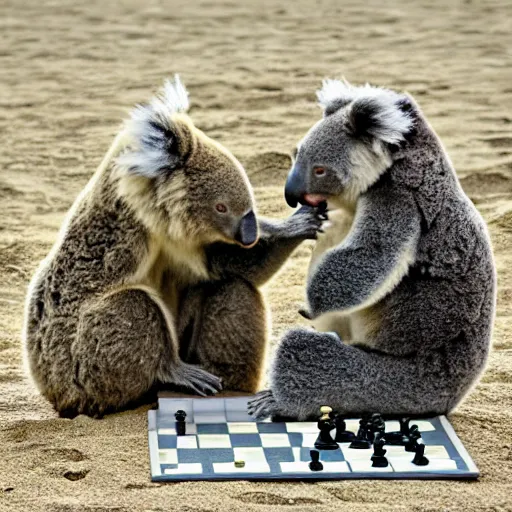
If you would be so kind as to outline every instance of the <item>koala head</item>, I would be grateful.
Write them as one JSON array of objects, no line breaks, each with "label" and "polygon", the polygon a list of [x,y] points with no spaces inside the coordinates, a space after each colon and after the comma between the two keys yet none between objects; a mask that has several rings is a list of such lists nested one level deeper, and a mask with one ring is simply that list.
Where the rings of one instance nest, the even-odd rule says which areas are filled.
[{"label": "koala head", "polygon": [[136,106],[126,127],[127,144],[125,150],[117,157],[116,166],[118,171],[120,194],[131,203],[140,218],[150,229],[173,239],[189,243],[207,244],[219,241],[238,244],[249,248],[257,242],[258,233],[253,192],[243,167],[228,150],[199,130],[185,113],[189,106],[187,92],[177,76],[173,82],[167,82],[161,92],[148,104]]},{"label": "koala head", "polygon": [[322,89],[316,93],[324,113],[323,118],[314,125],[298,145],[294,157],[294,164],[288,176],[285,188],[286,202],[294,208],[298,202],[315,206],[325,201],[352,203],[374,183],[393,162],[393,155],[412,128],[413,120],[411,113],[412,105],[409,97],[386,89],[368,86],[356,87],[344,81],[324,80]]}]

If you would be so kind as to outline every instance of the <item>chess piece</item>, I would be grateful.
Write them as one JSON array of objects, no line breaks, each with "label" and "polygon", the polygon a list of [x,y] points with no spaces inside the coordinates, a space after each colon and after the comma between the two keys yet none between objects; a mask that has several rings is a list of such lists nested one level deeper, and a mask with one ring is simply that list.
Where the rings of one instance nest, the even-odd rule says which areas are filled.
[{"label": "chess piece", "polygon": [[178,410],[175,414],[176,421],[175,423],[176,435],[179,436],[184,436],[186,433],[186,424],[185,420],[186,416],[186,412],[182,410]]},{"label": "chess piece", "polygon": [[346,423],[342,416],[338,414],[334,419],[336,429],[335,440],[338,443],[352,442],[355,438],[355,434],[352,432],[346,430]]},{"label": "chess piece", "polygon": [[404,418],[400,418],[399,420],[400,428],[400,432],[403,436],[408,437],[410,432],[409,421],[410,423],[410,418],[406,417]]},{"label": "chess piece", "polygon": [[385,456],[387,450],[384,449],[385,440],[384,436],[378,433],[375,438],[373,445],[374,450],[373,454],[371,458],[372,462],[372,467],[387,467],[389,464],[387,459]]},{"label": "chess piece", "polygon": [[309,467],[311,471],[319,471],[323,470],[323,465],[320,461],[319,458],[319,451],[315,450],[310,450],[311,462],[310,460]]},{"label": "chess piece", "polygon": [[425,449],[425,445],[422,443],[417,443],[415,453],[415,455],[412,461],[413,464],[420,466],[425,466],[429,464],[429,462],[428,458],[424,456]]},{"label": "chess piece", "polygon": [[359,423],[359,427],[357,435],[354,439],[349,446],[349,448],[358,449],[367,449],[371,447],[372,443],[369,441],[368,436],[369,432],[368,427],[368,416],[363,416]]},{"label": "chess piece", "polygon": [[421,433],[420,433],[417,425],[413,425],[410,427],[409,434],[407,440],[405,444],[405,450],[409,452],[415,452],[418,444],[417,440],[421,438]]},{"label": "chess piece", "polygon": [[334,424],[330,416],[332,409],[327,406],[323,406],[320,410],[322,414],[318,422],[318,428],[320,432],[315,443],[315,447],[319,450],[335,450],[339,448],[337,443],[333,439],[331,436],[330,431],[334,428]]},{"label": "chess piece", "polygon": [[236,460],[235,459],[234,464],[236,468],[241,468],[245,467],[245,461],[243,460]]}]

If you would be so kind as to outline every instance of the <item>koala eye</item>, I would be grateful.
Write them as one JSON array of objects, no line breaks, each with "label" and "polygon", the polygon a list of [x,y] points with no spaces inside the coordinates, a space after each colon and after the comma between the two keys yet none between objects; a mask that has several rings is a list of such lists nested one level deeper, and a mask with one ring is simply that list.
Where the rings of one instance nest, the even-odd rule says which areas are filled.
[{"label": "koala eye", "polygon": [[226,213],[228,209],[226,205],[222,203],[219,203],[215,205],[215,209],[220,213]]},{"label": "koala eye", "polygon": [[325,175],[326,171],[327,170],[323,167],[314,167],[314,172],[316,176],[321,176]]}]

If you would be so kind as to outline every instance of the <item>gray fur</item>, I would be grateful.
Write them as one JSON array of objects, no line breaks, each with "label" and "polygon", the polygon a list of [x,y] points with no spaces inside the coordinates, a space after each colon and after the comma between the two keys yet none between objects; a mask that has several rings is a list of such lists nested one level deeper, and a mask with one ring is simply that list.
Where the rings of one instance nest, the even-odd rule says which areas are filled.
[{"label": "gray fur", "polygon": [[[222,388],[256,392],[263,367],[267,335],[267,310],[258,286],[269,280],[303,239],[315,238],[322,221],[311,207],[302,208],[288,219],[279,222],[261,221],[257,227],[252,190],[242,166],[226,149],[200,132],[183,112],[189,102],[182,84],[171,84],[146,108],[137,110],[130,125],[116,139],[100,167],[73,206],[56,243],[33,278],[27,296],[24,333],[25,354],[29,370],[40,391],[62,416],[72,417],[81,413],[99,417],[107,412],[124,408],[140,401],[157,388],[178,386],[196,394],[213,394]],[[248,229],[240,236],[240,225]],[[215,210],[220,202],[226,209]]]},{"label": "gray fur", "polygon": [[[310,194],[324,195],[330,207],[343,207],[353,220],[349,233],[339,244],[325,251],[310,268],[307,287],[308,314],[323,331],[334,331],[338,334],[301,329],[289,330],[278,348],[271,376],[271,389],[258,394],[248,408],[255,417],[276,414],[304,418],[318,413],[320,405],[329,405],[342,413],[358,415],[364,412],[379,412],[389,414],[443,414],[452,411],[477,381],[487,362],[495,313],[496,277],[490,241],[484,221],[462,190],[445,150],[414,101],[405,94],[377,94],[389,100],[386,110],[397,109],[391,120],[395,129],[401,111],[412,123],[392,145],[378,134],[391,131],[391,125],[372,132],[376,120],[385,124],[387,117],[378,115],[366,120],[367,128],[355,136],[349,118],[356,102],[371,102],[375,95],[374,88],[362,88],[350,98],[338,98],[331,94],[321,98],[328,115],[310,131],[300,145],[293,172],[291,198],[306,202]],[[313,169],[316,164],[328,167],[326,176],[315,177]],[[349,329],[349,336],[337,329],[341,318]],[[361,162],[373,162],[373,167],[365,169]],[[321,184],[324,177],[330,181],[329,188]],[[362,179],[354,173],[367,173]]]}]

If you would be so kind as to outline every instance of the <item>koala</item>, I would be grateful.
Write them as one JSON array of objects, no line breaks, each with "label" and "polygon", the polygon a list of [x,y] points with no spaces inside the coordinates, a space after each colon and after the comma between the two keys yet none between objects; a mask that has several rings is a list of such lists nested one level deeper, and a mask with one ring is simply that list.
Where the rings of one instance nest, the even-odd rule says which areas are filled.
[{"label": "koala", "polygon": [[72,206],[55,245],[40,266],[30,284],[26,304],[24,331],[24,350],[28,369],[37,387],[63,418],[84,414],[96,417],[136,404],[160,387],[176,387],[200,395],[216,394],[222,387],[251,393],[257,390],[264,362],[269,316],[260,288],[274,274],[303,240],[315,238],[323,220],[313,207],[305,206],[283,221],[257,219],[253,192],[243,167],[228,150],[196,128],[188,115],[188,95],[178,77],[146,104],[136,107],[94,175]]},{"label": "koala", "polygon": [[305,418],[317,414],[321,405],[328,405],[343,414],[355,416],[372,412],[393,415],[430,415],[450,413],[465,396],[484,370],[490,347],[496,300],[496,273],[489,236],[484,221],[462,189],[444,147],[411,96],[372,86],[357,87],[341,81],[327,80],[317,94],[324,114],[299,143],[285,187],[287,204],[328,205],[331,226],[321,238],[307,277],[307,315],[317,329],[292,329],[282,339],[272,365],[270,389],[260,392],[249,402],[249,412],[256,417],[279,416]]}]

